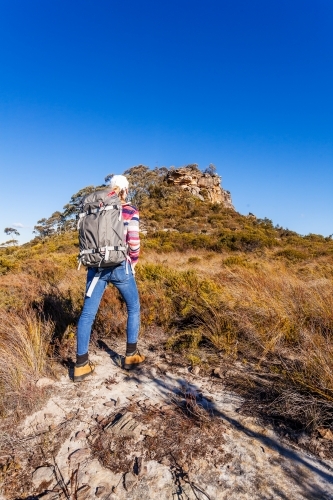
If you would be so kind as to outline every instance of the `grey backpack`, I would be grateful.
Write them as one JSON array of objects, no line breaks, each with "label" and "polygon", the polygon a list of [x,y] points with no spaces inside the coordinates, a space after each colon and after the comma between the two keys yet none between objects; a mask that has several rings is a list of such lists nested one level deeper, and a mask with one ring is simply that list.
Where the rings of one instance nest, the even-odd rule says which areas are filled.
[{"label": "grey backpack", "polygon": [[[103,268],[116,265],[126,260],[127,254],[127,248],[124,239],[124,224],[122,214],[122,208],[120,200],[116,193],[112,192],[112,194],[107,190],[100,190],[87,195],[82,199],[82,211],[78,216],[79,245],[80,251],[78,259],[80,264],[90,267]],[[102,272],[98,269],[99,274]]]}]

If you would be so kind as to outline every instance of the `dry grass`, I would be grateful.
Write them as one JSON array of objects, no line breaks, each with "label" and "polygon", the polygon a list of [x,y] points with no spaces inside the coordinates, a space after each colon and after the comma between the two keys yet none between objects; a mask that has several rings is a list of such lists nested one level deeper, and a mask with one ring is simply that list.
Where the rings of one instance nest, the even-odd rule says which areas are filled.
[{"label": "dry grass", "polygon": [[[138,457],[145,460],[155,460],[168,466],[179,467],[188,472],[195,467],[194,460],[206,459],[216,466],[225,462],[223,447],[224,440],[223,435],[224,428],[221,419],[210,414],[202,408],[197,400],[197,395],[184,392],[176,397],[172,397],[168,404],[153,406],[142,401],[138,404],[134,403],[125,409],[119,409],[110,414],[102,423],[92,430],[90,441],[93,452],[104,465],[116,473],[135,469]],[[140,425],[143,440],[134,434],[121,435],[112,432],[110,425],[129,411],[133,421]]]},{"label": "dry grass", "polygon": [[[50,374],[51,371],[48,366],[48,362],[47,353],[49,348],[53,325],[48,322],[42,322],[40,318],[31,311],[20,318],[16,314],[0,311],[0,373],[1,387],[0,410],[3,416],[21,407],[29,407],[34,404],[34,393],[38,398],[38,390],[35,386],[36,381],[43,375]],[[29,394],[26,390],[30,387]]]},{"label": "dry grass", "polygon": [[[194,364],[200,363],[200,349],[208,347],[231,361],[238,359],[250,364],[259,372],[274,372],[287,392],[291,390],[298,394],[305,393],[322,401],[331,402],[333,397],[333,262],[332,241],[321,237],[302,238],[291,232],[275,229],[268,223],[250,226],[257,234],[246,240],[241,235],[221,246],[219,252],[199,247],[204,240],[197,240],[193,248],[189,247],[192,236],[187,235],[184,248],[180,250],[182,234],[170,232],[156,234],[156,238],[144,238],[142,257],[137,270],[137,280],[141,296],[142,336],[150,327],[160,327],[170,335],[165,347],[183,351]],[[74,352],[76,322],[82,307],[85,272],[76,270],[77,239],[74,233],[65,233],[41,242],[36,240],[29,246],[4,250],[1,262],[10,261],[12,270],[0,276],[0,305],[3,324],[0,334],[0,343],[4,359],[6,390],[2,388],[2,409],[8,405],[7,393],[19,395],[46,367],[49,353],[64,360]],[[124,335],[126,311],[119,294],[111,286],[104,295],[94,328],[94,335]],[[211,207],[201,217],[197,200],[189,210],[199,210],[196,222],[203,227],[209,216],[213,225],[225,224],[230,234],[241,229],[245,233],[251,221],[237,214]],[[275,240],[276,246],[266,245],[252,246],[251,238],[258,236]],[[244,244],[246,251],[231,251],[229,243]],[[216,232],[214,238],[222,238],[221,233]],[[152,212],[149,216],[151,222],[156,214]]]}]

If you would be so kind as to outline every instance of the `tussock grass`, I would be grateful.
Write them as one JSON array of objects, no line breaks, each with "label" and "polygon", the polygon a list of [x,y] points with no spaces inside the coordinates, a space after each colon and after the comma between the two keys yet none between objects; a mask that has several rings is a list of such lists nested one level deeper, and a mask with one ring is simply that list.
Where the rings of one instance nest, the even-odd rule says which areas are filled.
[{"label": "tussock grass", "polygon": [[[231,361],[238,359],[251,364],[261,374],[273,374],[278,379],[271,405],[275,412],[280,405],[281,414],[288,415],[290,419],[297,419],[298,410],[286,402],[284,394],[294,393],[296,401],[303,401],[299,408],[298,422],[303,426],[332,425],[332,414],[326,408],[333,410],[333,342],[333,279],[319,277],[312,272],[303,276],[297,269],[275,261],[263,261],[260,267],[253,264],[244,266],[244,262],[235,260],[231,265],[223,266],[213,275],[203,276],[198,272],[188,270],[180,271],[165,265],[147,264],[140,269],[140,283],[145,285],[144,290],[154,290],[157,282],[158,293],[155,297],[152,292],[149,301],[150,321],[162,325],[172,333],[166,347],[189,353],[187,357],[192,364],[200,363],[199,350],[209,346]],[[312,404],[313,413],[304,411],[308,397],[317,404]],[[159,315],[161,303],[163,314]]]},{"label": "tussock grass", "polygon": [[[51,373],[47,356],[51,338],[53,325],[49,322],[43,321],[35,314],[31,311],[25,314],[20,318],[17,314],[0,311],[0,411],[3,416],[12,411],[16,410],[20,407],[30,407],[34,402],[34,396],[38,391],[35,386],[36,381],[43,375]],[[29,386],[31,389],[28,395],[27,390]]]},{"label": "tussock grass", "polygon": [[[200,349],[209,347],[231,361],[238,359],[251,363],[259,371],[273,371],[286,389],[331,402],[333,397],[333,265],[331,256],[322,256],[308,261],[277,257],[275,250],[267,249],[263,252],[213,252],[204,250],[176,251],[163,253],[144,248],[141,263],[137,269],[137,279],[141,297],[142,331],[156,325],[169,332],[166,348],[183,351],[188,359],[200,360]],[[17,344],[8,343],[8,350],[1,351],[3,358],[12,361],[3,363],[7,371],[3,375],[7,389],[2,391],[3,408],[7,403],[6,393],[20,393],[25,383],[31,383],[47,366],[48,353],[57,354],[64,359],[73,354],[75,343],[75,325],[82,307],[85,272],[76,270],[74,260],[76,240],[72,237],[72,252],[67,253],[70,238],[66,239],[66,252],[58,251],[57,259],[45,251],[45,244],[38,248],[34,259],[28,251],[25,269],[0,276],[0,300],[3,328],[0,332],[0,342],[3,350],[10,332]],[[126,309],[116,290],[111,286],[105,293],[94,326],[94,334],[99,336],[124,335],[126,319]],[[43,343],[37,353],[34,333],[43,337]],[[282,401],[281,391],[277,399]]]}]

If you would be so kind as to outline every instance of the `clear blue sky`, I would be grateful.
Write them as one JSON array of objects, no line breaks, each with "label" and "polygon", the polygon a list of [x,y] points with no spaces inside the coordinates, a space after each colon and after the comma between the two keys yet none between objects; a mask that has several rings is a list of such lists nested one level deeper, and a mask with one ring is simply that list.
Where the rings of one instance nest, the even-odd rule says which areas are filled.
[{"label": "clear blue sky", "polygon": [[167,0],[0,0],[0,175],[1,189],[0,242],[6,239],[3,227],[23,224],[21,241],[30,240],[32,228],[39,218],[47,217],[67,203],[72,194],[88,184],[100,184],[108,172],[119,173],[132,166],[141,163],[152,167],[197,163],[203,169],[213,162],[222,178],[223,187],[231,191],[234,204],[239,212],[246,214],[250,211],[303,234],[316,233],[327,235],[333,233],[333,4],[332,0]]}]

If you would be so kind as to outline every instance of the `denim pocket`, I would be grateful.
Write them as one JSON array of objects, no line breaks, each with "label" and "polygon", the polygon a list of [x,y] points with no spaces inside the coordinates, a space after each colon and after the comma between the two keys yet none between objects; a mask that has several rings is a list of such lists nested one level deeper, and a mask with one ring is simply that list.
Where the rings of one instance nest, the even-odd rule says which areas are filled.
[{"label": "denim pocket", "polygon": [[127,281],[129,276],[130,275],[126,274],[126,267],[125,269],[126,264],[125,261],[119,265],[114,268],[112,275],[113,280],[114,280],[121,283],[126,281],[126,279]]}]

